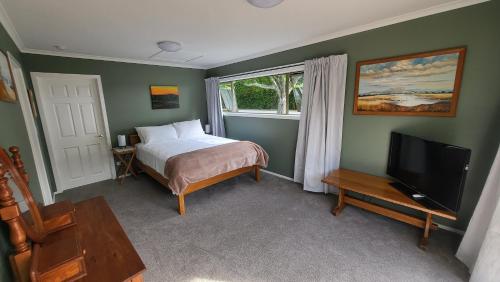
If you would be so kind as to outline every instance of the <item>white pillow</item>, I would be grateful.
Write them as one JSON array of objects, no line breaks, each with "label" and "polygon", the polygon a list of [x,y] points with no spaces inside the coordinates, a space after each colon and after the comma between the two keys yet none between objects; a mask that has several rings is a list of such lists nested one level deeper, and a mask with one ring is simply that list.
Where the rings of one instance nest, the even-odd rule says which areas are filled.
[{"label": "white pillow", "polygon": [[205,134],[202,128],[201,123],[199,119],[196,120],[188,121],[174,123],[173,125],[177,133],[179,139],[184,139],[195,138],[200,137],[205,135]]},{"label": "white pillow", "polygon": [[139,127],[135,128],[143,144],[148,144],[161,143],[167,140],[178,139],[176,131],[172,125],[165,125],[161,126]]}]

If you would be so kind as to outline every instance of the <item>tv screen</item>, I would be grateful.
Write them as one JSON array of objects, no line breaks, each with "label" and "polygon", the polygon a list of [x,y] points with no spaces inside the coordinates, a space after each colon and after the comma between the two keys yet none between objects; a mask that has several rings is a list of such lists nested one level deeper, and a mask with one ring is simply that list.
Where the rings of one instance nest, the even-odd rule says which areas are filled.
[{"label": "tv screen", "polygon": [[398,180],[417,194],[422,194],[428,199],[442,207],[457,212],[460,206],[461,198],[471,152],[469,149],[451,145],[431,141],[399,133],[392,132],[390,145],[387,174]]}]

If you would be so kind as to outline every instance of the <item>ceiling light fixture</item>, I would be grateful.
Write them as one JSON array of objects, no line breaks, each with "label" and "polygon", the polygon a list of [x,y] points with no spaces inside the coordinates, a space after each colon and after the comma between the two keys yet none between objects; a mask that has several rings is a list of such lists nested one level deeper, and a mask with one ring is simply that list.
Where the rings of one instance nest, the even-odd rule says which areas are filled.
[{"label": "ceiling light fixture", "polygon": [[261,8],[270,8],[276,6],[284,1],[282,0],[247,0],[250,4],[256,7]]},{"label": "ceiling light fixture", "polygon": [[182,49],[182,47],[180,43],[172,41],[161,41],[157,43],[158,47],[163,51],[170,52],[176,52]]}]

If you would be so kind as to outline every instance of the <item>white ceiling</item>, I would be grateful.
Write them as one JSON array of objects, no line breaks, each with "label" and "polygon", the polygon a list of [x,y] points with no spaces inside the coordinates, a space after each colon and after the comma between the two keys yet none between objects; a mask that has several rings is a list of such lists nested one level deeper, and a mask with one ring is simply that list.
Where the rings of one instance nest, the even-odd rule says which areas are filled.
[{"label": "white ceiling", "polygon": [[[208,68],[272,53],[415,18],[478,3],[484,0],[335,0],[286,0],[280,5],[270,9],[259,9],[248,4],[246,0],[52,0],[0,0],[1,20],[23,52],[94,58],[202,68]],[[184,47],[180,53],[163,53],[152,58],[148,58],[159,51],[155,43],[162,40],[180,41]],[[55,49],[53,45],[63,45],[68,48],[62,52]]]}]

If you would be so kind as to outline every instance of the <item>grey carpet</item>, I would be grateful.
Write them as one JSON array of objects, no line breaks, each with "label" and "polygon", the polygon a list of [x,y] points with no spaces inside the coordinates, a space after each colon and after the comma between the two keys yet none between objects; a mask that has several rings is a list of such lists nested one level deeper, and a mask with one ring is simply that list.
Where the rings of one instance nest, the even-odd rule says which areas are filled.
[{"label": "grey carpet", "polygon": [[147,268],[145,281],[368,281],[466,281],[468,277],[466,268],[453,256],[461,236],[441,230],[432,233],[428,250],[424,252],[416,247],[422,230],[352,207],[347,207],[339,217],[332,216],[330,210],[337,200],[335,196],[303,192],[297,184],[263,173],[263,179],[258,184],[247,174],[186,196],[186,215],[182,217],[176,213],[177,202],[170,192],[144,174],[137,179],[127,178],[122,186],[111,180],[69,190],[57,196],[57,200],[68,199],[75,202],[99,195],[104,195],[142,258]]}]

